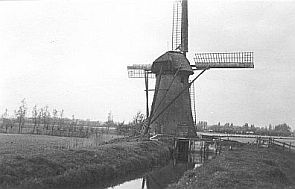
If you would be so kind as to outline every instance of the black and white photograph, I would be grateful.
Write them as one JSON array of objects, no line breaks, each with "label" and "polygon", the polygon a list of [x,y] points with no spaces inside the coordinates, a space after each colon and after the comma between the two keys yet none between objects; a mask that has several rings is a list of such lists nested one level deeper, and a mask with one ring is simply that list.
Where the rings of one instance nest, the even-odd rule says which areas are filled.
[{"label": "black and white photograph", "polygon": [[241,189],[295,189],[295,0],[0,0],[0,189]]}]

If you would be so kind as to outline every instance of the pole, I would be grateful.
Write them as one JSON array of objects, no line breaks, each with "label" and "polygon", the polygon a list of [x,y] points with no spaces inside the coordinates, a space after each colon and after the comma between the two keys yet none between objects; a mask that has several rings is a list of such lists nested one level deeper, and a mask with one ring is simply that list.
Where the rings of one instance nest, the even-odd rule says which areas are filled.
[{"label": "pole", "polygon": [[146,91],[145,89],[146,93],[146,116],[148,119],[149,115],[149,108],[148,93],[148,73],[149,72],[145,71],[145,76],[144,74],[145,80],[145,87]]},{"label": "pole", "polygon": [[149,134],[148,133],[150,128],[149,128],[151,123],[151,119],[153,118],[155,102],[156,100],[159,88],[162,76],[163,67],[162,65],[158,76],[158,78],[159,78],[157,83],[156,81],[155,91],[153,101],[152,103],[150,116],[147,119],[148,121],[146,126],[143,131],[143,135]]}]

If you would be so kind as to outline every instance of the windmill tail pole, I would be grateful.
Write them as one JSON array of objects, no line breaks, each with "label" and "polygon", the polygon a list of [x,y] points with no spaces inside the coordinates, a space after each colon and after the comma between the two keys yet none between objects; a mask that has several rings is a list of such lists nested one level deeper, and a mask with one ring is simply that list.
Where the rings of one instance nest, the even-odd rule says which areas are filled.
[{"label": "windmill tail pole", "polygon": [[205,69],[194,78],[180,93],[174,98],[172,100],[169,104],[168,103],[166,107],[165,105],[165,107],[156,117],[152,117],[150,123],[148,123],[147,127],[149,128],[152,123],[162,114],[167,110],[165,109],[168,109],[175,101],[176,100],[189,88],[190,88],[191,84],[202,75],[205,71],[209,69],[210,68],[207,68]]},{"label": "windmill tail pole", "polygon": [[148,74],[146,70],[144,73],[145,82],[145,86],[146,92],[145,90],[146,94],[146,117],[149,117],[149,108],[148,103],[149,105],[148,98]]},{"label": "windmill tail pole", "polygon": [[162,76],[163,67],[162,65],[159,73],[159,79],[157,83],[155,88],[154,99],[152,103],[150,116],[148,117],[147,118],[147,122],[145,122],[143,127],[142,134],[144,136],[148,134],[149,130],[149,126],[154,113],[155,100],[157,96],[161,80]]}]

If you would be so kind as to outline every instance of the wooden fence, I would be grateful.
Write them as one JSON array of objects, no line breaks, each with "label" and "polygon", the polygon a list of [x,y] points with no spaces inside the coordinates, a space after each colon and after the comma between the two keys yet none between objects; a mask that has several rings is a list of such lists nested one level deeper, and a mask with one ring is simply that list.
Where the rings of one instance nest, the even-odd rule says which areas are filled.
[{"label": "wooden fence", "polygon": [[295,150],[295,145],[292,145],[291,141],[290,143],[284,142],[279,141],[272,138],[270,138],[269,141],[269,145],[274,146],[280,147],[284,150],[288,150],[290,151]]}]

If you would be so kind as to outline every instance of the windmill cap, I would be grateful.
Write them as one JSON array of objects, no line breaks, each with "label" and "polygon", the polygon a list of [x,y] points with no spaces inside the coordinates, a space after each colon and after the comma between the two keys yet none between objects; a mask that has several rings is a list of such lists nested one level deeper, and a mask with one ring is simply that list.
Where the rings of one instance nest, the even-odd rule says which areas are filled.
[{"label": "windmill cap", "polygon": [[161,71],[170,71],[174,72],[178,70],[184,72],[190,72],[187,74],[193,74],[193,70],[188,60],[183,53],[176,51],[168,51],[159,57],[153,62],[151,70],[154,73],[159,73],[162,67],[163,70]]}]

